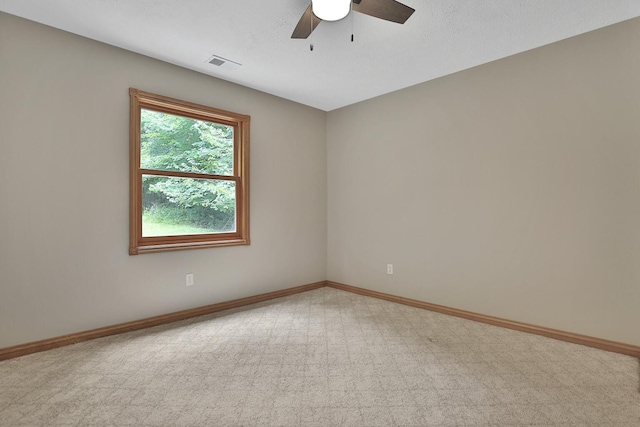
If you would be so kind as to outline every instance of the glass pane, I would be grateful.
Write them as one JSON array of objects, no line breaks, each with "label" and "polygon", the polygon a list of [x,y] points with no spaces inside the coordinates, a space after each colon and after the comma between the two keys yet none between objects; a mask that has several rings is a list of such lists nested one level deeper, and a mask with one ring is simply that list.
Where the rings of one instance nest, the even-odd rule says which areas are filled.
[{"label": "glass pane", "polygon": [[141,168],[146,169],[227,175],[233,175],[234,128],[231,126],[153,111],[141,109]]},{"label": "glass pane", "polygon": [[143,203],[142,236],[146,237],[212,233],[236,232],[236,193],[235,182],[231,181],[152,176],[154,175],[143,175]]}]

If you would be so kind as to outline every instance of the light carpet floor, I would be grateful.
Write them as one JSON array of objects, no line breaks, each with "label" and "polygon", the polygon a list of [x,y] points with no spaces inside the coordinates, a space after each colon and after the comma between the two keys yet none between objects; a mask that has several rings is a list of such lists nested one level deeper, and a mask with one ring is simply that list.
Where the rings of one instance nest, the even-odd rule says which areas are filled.
[{"label": "light carpet floor", "polygon": [[638,359],[478,323],[329,288],[325,288],[150,329],[109,337],[11,360],[0,362],[0,426],[470,426],[640,426],[640,392]]}]

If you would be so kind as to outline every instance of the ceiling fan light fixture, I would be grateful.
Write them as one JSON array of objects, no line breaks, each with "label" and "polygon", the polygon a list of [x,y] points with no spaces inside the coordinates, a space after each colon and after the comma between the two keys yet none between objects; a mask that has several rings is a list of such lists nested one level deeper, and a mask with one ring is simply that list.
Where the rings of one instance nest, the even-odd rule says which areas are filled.
[{"label": "ceiling fan light fixture", "polygon": [[312,0],[312,10],[315,15],[323,21],[337,21],[342,19],[349,14],[351,7],[351,0]]}]

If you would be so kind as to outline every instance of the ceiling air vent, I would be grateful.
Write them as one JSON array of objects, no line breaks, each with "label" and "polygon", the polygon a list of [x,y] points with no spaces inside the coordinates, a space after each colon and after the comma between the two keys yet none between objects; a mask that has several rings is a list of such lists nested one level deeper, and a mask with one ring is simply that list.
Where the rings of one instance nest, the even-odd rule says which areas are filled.
[{"label": "ceiling air vent", "polygon": [[216,55],[214,55],[208,59],[207,62],[217,67],[230,70],[237,69],[242,66],[240,65],[242,64],[227,59]]}]

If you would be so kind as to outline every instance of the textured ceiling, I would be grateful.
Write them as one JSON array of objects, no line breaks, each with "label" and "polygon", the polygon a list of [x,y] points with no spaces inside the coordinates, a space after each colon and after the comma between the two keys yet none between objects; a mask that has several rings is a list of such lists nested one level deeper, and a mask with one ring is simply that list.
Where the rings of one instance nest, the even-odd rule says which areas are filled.
[{"label": "textured ceiling", "polygon": [[[321,23],[309,40],[292,40],[289,36],[311,0],[48,0],[0,0],[0,10],[126,49],[327,111],[475,66],[625,20],[640,16],[640,0],[406,0],[402,2],[417,10],[405,25],[401,25],[354,13],[341,21]],[[243,65],[233,70],[216,67],[207,63],[214,54]],[[355,42],[349,42],[353,27]],[[315,46],[312,52],[309,48],[310,41]]]}]

